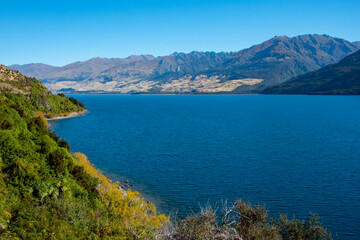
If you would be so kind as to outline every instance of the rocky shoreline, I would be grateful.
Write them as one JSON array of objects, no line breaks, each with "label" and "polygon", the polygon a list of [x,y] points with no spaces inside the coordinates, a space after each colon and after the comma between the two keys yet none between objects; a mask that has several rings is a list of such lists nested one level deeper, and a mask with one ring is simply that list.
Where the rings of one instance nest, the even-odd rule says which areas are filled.
[{"label": "rocky shoreline", "polygon": [[45,117],[48,121],[55,120],[64,119],[76,117],[84,115],[88,113],[89,112],[86,108],[85,110],[78,112],[73,112],[68,115],[64,116],[61,116],[59,115],[55,117],[49,117],[45,116]]}]

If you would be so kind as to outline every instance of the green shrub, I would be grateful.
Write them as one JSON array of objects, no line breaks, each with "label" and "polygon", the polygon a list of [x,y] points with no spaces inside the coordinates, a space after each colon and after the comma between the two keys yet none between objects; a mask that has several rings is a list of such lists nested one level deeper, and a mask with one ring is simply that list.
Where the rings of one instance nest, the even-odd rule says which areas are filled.
[{"label": "green shrub", "polygon": [[1,117],[0,120],[0,130],[11,130],[14,128],[14,124],[13,121],[12,121],[9,119]]},{"label": "green shrub", "polygon": [[45,154],[47,155],[50,151],[50,147],[47,141],[43,140],[42,140],[40,144],[40,153]]},{"label": "green shrub", "polygon": [[25,159],[19,158],[16,162],[13,169],[11,173],[11,177],[14,183],[22,187],[29,186],[30,186],[40,179],[37,172],[38,171],[40,167],[38,163],[33,163],[29,162]]},{"label": "green shrub", "polygon": [[54,132],[50,130],[48,133],[48,136],[52,138],[55,142],[59,142],[60,140],[59,136]]},{"label": "green shrub", "polygon": [[12,109],[13,108],[18,112],[21,117],[25,117],[26,115],[26,111],[25,109],[22,105],[15,103],[12,105]]},{"label": "green shrub", "polygon": [[65,152],[64,154],[64,151],[60,149],[56,149],[56,150],[50,153],[49,156],[49,163],[52,169],[58,174],[64,174],[67,168],[68,162],[67,156]]},{"label": "green shrub", "polygon": [[328,240],[332,239],[331,233],[329,233],[326,229],[322,227],[319,221],[320,217],[312,213],[309,219],[304,220],[300,220],[293,217],[290,221],[287,216],[282,214],[276,222],[274,219],[274,224],[277,228],[283,240],[284,239],[296,239],[319,240]]},{"label": "green shrub", "polygon": [[179,221],[175,228],[171,224],[161,230],[158,237],[171,240],[196,239],[207,239],[212,240],[219,239],[265,240],[328,240],[332,239],[331,234],[321,226],[319,219],[316,215],[312,215],[309,219],[305,220],[294,219],[288,220],[286,215],[282,215],[277,219],[268,218],[266,207],[262,206],[253,206],[239,199],[234,205],[228,206],[226,201],[222,203],[221,214],[221,218],[217,213],[217,209],[208,205],[201,209],[200,213],[192,215],[183,220]]},{"label": "green shrub", "polygon": [[63,147],[63,148],[67,149],[68,152],[71,152],[71,149],[69,143],[63,139],[59,140],[58,143],[59,147]]},{"label": "green shrub", "polygon": [[84,104],[79,101],[76,99],[72,97],[68,97],[69,100],[74,104],[81,107],[81,108],[85,108]]},{"label": "green shrub", "polygon": [[97,179],[92,177],[88,174],[87,174],[82,166],[75,166],[72,172],[71,171],[72,176],[76,179],[77,183],[85,189],[91,194],[93,194],[96,196],[98,195],[96,190],[97,184],[98,186],[98,181]]},{"label": "green shrub", "polygon": [[6,167],[10,166],[10,165],[15,163],[15,161],[19,158],[24,158],[26,155],[20,144],[11,131],[7,130],[3,130],[1,131],[0,132],[0,156],[1,156]]},{"label": "green shrub", "polygon": [[238,217],[236,225],[236,228],[239,234],[244,240],[257,239],[261,240],[272,239],[281,239],[277,230],[274,226],[269,224],[269,220],[266,208],[262,206],[257,206],[253,207],[250,203],[246,204],[243,200],[238,200],[236,203],[236,213]]},{"label": "green shrub", "polygon": [[230,226],[219,226],[217,216],[216,210],[209,205],[201,209],[200,213],[190,216],[185,219],[178,222],[176,229],[171,231],[172,232],[168,239],[204,239],[226,239],[239,240],[241,239],[235,229]]}]

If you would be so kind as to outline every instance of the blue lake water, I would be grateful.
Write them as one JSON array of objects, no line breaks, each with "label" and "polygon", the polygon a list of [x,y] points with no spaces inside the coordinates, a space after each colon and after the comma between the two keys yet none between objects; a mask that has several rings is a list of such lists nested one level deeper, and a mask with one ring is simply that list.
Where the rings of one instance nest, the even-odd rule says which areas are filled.
[{"label": "blue lake water", "polygon": [[167,214],[177,212],[182,217],[208,202],[214,204],[225,199],[232,201],[239,198],[255,203],[265,204],[273,217],[282,212],[302,218],[308,217],[310,212],[319,213],[321,222],[341,239],[360,239],[360,96],[282,96],[260,95],[83,95],[74,96],[86,105],[90,113],[82,117],[53,121],[51,128],[70,143],[73,152],[84,152],[92,162],[106,174],[120,180],[129,179],[134,189],[139,191],[148,199],[154,202],[161,211]]}]

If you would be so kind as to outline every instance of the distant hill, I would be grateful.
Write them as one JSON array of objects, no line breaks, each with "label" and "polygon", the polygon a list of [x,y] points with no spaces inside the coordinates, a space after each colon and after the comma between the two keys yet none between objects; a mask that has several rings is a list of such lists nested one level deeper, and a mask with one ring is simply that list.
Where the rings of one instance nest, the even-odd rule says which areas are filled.
[{"label": "distant hill", "polygon": [[316,71],[304,74],[289,80],[279,85],[265,89],[262,93],[267,94],[341,94],[346,95],[351,94],[356,95],[360,95],[360,50],[346,57],[338,63],[336,64],[329,65]]},{"label": "distant hill", "polygon": [[24,74],[28,76],[35,77],[40,80],[47,80],[44,82],[51,82],[69,80],[76,81],[80,81],[96,75],[103,71],[111,68],[136,62],[147,61],[154,59],[154,57],[150,55],[142,55],[138,56],[130,56],[126,58],[113,58],[109,59],[105,58],[93,58],[89,60],[80,62],[76,62],[66,65],[62,67],[56,67],[40,63],[20,65],[12,65],[8,67],[19,71]]},{"label": "distant hill", "polygon": [[265,42],[244,50],[240,51],[220,65],[218,69],[212,70],[217,74],[223,74],[227,76],[227,79],[250,78],[254,78],[265,79],[262,83],[255,86],[259,89],[281,83],[297,75],[318,69],[327,65],[338,62],[341,59],[357,50],[360,46],[339,38],[335,38],[325,35],[302,35],[291,38],[284,36],[275,37]]},{"label": "distant hill", "polygon": [[[29,94],[32,86],[38,82],[36,80],[28,77],[3,65],[0,64],[0,92],[20,93],[25,94]],[[42,85],[44,84],[39,83],[39,86],[45,90],[46,92],[46,88]]]},{"label": "distant hill", "polygon": [[[54,114],[62,114],[66,113],[83,111],[85,106],[81,103],[71,98],[66,97],[62,95],[54,95],[44,86],[45,85],[34,78],[28,77],[3,65],[0,64],[0,94],[7,94],[7,97],[17,95],[22,96],[15,99],[33,110],[38,110],[44,113],[51,113],[55,116]],[[18,99],[22,99],[21,101]]]},{"label": "distant hill", "polygon": [[291,38],[285,36],[275,37],[262,43],[240,51],[227,53],[204,52],[176,53],[167,56],[155,57],[149,55],[133,56],[123,59],[115,58],[111,59],[101,58],[95,58],[87,61],[74,63],[61,67],[54,67],[42,64],[14,65],[10,67],[30,76],[35,76],[46,84],[52,91],[81,92],[156,93],[247,93],[258,92],[270,86],[276,85],[296,76],[337,62],[360,48],[359,42],[352,43],[345,40],[324,35],[303,35]]},{"label": "distant hill", "polygon": [[32,63],[30,64],[21,65],[15,64],[17,65],[11,65],[10,68],[21,72],[22,73],[32,77],[38,78],[44,76],[44,75],[48,75],[57,70],[59,68],[50,65],[39,63]]}]

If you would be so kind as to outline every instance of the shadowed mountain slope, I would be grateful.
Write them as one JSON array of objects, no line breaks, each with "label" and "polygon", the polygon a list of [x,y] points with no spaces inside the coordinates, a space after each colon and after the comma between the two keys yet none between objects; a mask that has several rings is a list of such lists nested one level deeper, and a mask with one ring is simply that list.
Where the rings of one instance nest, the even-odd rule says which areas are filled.
[{"label": "shadowed mountain slope", "polygon": [[346,95],[351,94],[357,95],[360,94],[360,50],[346,57],[338,63],[336,64],[329,65],[316,71],[311,72],[291,79],[279,85],[265,89],[262,93],[269,94],[342,94]]},{"label": "shadowed mountain slope", "polygon": [[324,35],[303,35],[291,38],[285,36],[275,37],[265,42],[244,50],[240,51],[232,57],[227,60],[220,66],[212,71],[212,74],[225,74],[227,79],[250,78],[256,78],[265,79],[262,83],[253,87],[263,88],[267,86],[271,86],[285,81],[295,76],[311,71],[316,70],[329,64],[336,63],[344,57],[356,51],[359,47],[355,44],[349,42],[345,40]]}]

